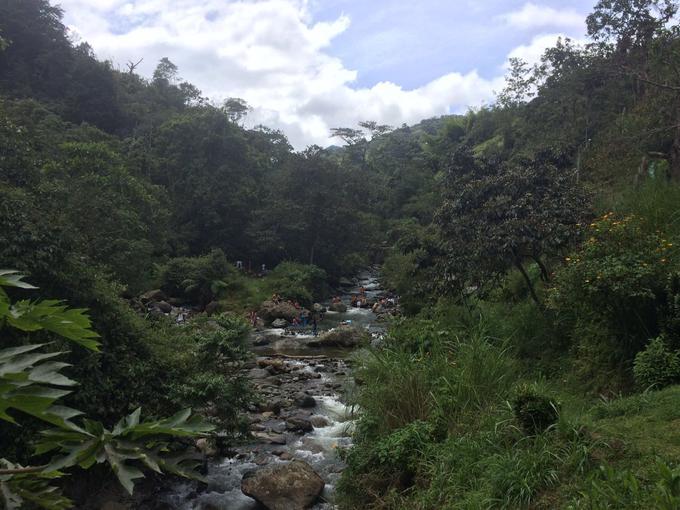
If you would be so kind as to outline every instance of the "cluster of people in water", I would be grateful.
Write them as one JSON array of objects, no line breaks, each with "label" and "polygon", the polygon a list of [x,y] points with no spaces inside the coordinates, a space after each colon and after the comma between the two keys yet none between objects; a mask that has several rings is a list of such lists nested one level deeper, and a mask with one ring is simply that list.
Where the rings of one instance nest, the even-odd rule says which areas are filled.
[{"label": "cluster of people in water", "polygon": [[359,295],[353,295],[351,299],[351,306],[359,308],[367,307],[368,303],[366,292],[366,290],[363,286],[359,288]]}]

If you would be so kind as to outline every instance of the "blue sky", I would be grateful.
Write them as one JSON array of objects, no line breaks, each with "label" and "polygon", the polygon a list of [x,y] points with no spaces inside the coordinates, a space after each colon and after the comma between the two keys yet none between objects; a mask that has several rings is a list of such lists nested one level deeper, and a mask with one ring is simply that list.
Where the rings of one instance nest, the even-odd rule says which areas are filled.
[{"label": "blue sky", "polygon": [[[564,28],[558,23],[552,26],[547,24],[519,29],[502,24],[502,14],[519,11],[527,2],[516,0],[447,1],[435,0],[421,0],[417,2],[407,2],[396,0],[321,0],[312,5],[313,13],[321,19],[335,19],[341,14],[347,14],[351,20],[350,28],[335,39],[328,52],[340,58],[349,67],[359,70],[358,86],[371,86],[380,81],[389,80],[410,88],[420,86],[452,70],[465,73],[477,69],[482,77],[491,78],[497,75],[509,51],[528,42],[533,36]],[[585,18],[592,8],[594,0],[563,2],[547,0],[534,2],[538,6],[552,7],[557,10],[571,10]],[[574,30],[569,35],[576,36],[583,35]]]},{"label": "blue sky", "polygon": [[560,36],[584,38],[584,21],[595,0],[560,2],[553,0],[477,0],[407,2],[394,0],[60,0],[73,35],[91,43],[98,55],[124,68],[126,61],[144,59],[138,70],[149,77],[159,59],[166,56],[178,65],[181,77],[195,84],[217,103],[227,97],[242,97],[254,107],[248,122],[283,129],[297,149],[313,143],[328,145],[330,127],[355,125],[361,119],[396,125],[415,122],[427,117],[468,110],[493,101],[494,93],[503,87],[504,66],[511,55],[533,62]]}]

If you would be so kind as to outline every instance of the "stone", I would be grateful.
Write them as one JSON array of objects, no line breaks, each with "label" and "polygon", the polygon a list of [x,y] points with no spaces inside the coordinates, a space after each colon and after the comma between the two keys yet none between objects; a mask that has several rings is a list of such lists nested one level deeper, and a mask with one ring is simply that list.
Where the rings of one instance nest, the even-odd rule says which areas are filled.
[{"label": "stone", "polygon": [[253,436],[262,441],[270,444],[277,445],[285,445],[287,441],[284,435],[275,433],[259,432],[253,432]]},{"label": "stone", "polygon": [[279,319],[275,319],[271,324],[273,328],[282,329],[286,328],[289,322],[284,319],[280,318]]},{"label": "stone", "polygon": [[276,303],[272,301],[265,301],[260,307],[258,314],[265,322],[270,323],[277,319],[283,319],[290,323],[299,315],[299,311],[291,303],[285,302]]},{"label": "stone", "polygon": [[344,277],[343,277],[339,279],[339,285],[343,287],[351,287],[353,286],[353,282],[350,280]]},{"label": "stone", "polygon": [[329,310],[333,312],[344,313],[347,311],[347,307],[344,303],[340,302],[338,303],[333,303],[329,306]]},{"label": "stone", "polygon": [[313,426],[309,419],[299,416],[294,416],[286,419],[286,428],[291,431],[299,433],[304,433],[313,431]]},{"label": "stone", "polygon": [[310,408],[314,408],[316,405],[316,401],[314,397],[309,395],[301,394],[296,397],[295,402],[295,406],[305,409]]},{"label": "stone", "polygon": [[217,450],[214,448],[206,438],[199,438],[196,442],[196,447],[201,453],[207,457],[213,457],[218,454]]},{"label": "stone", "polygon": [[317,415],[310,417],[310,423],[316,428],[323,428],[329,426],[329,422],[325,417]]},{"label": "stone", "polygon": [[244,494],[252,498],[269,510],[304,510],[312,506],[321,494],[325,484],[323,480],[313,469],[310,465],[303,461],[295,460],[286,464],[274,464],[246,472],[241,480],[241,489]]},{"label": "stone", "polygon": [[269,372],[265,369],[258,368],[254,368],[254,369],[249,370],[248,374],[249,378],[254,379],[264,379],[270,376]]},{"label": "stone", "polygon": [[208,316],[212,316],[220,313],[223,309],[222,305],[218,302],[216,301],[212,301],[207,304],[205,308],[205,312]]},{"label": "stone", "polygon": [[265,346],[270,344],[271,343],[271,339],[267,336],[263,335],[259,335],[261,336],[256,337],[252,344],[255,346]]},{"label": "stone", "polygon": [[163,301],[167,301],[167,297],[164,292],[159,289],[156,289],[148,291],[140,296],[140,300],[144,303]]},{"label": "stone", "polygon": [[350,326],[341,326],[323,334],[317,338],[308,342],[307,346],[314,347],[332,347],[353,348],[368,342],[368,336],[366,332]]}]

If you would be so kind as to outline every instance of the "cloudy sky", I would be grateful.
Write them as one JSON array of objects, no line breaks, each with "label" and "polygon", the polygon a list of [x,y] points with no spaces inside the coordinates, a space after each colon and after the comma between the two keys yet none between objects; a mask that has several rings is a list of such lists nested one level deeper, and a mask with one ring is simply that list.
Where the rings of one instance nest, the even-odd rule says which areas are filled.
[{"label": "cloudy sky", "polygon": [[60,0],[65,12],[65,22],[75,36],[90,43],[100,58],[109,59],[124,69],[126,62],[144,59],[137,71],[150,77],[159,59],[166,56],[178,66],[181,78],[197,85],[206,96],[218,101],[228,97],[241,97],[254,107],[248,122],[283,130],[298,150],[310,144],[328,145],[330,127],[353,126],[360,120],[373,120],[394,126],[448,113],[456,113],[491,102],[503,85],[504,68],[510,55],[536,62],[543,50],[561,36],[582,39],[585,30],[584,21],[595,0],[421,0],[417,1],[393,0]]}]

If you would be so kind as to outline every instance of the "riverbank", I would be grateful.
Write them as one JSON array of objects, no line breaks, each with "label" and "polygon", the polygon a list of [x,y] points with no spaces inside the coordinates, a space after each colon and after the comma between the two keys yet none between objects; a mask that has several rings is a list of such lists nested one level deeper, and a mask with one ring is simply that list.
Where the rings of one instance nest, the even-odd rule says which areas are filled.
[{"label": "riverbank", "polygon": [[[180,483],[162,500],[171,508],[181,510],[208,509],[233,510],[252,510],[260,508],[254,498],[244,495],[242,481],[260,470],[291,466],[296,461],[307,463],[323,482],[320,494],[313,508],[320,510],[333,508],[333,494],[344,464],[337,451],[350,445],[354,414],[346,405],[344,396],[354,385],[351,375],[351,354],[360,342],[344,346],[338,343],[326,344],[319,339],[328,338],[340,331],[349,330],[371,342],[378,342],[384,332],[385,324],[377,321],[378,316],[371,309],[348,306],[346,312],[327,312],[319,325],[319,337],[304,331],[294,335],[284,328],[260,328],[252,334],[250,348],[255,356],[241,367],[259,397],[249,408],[247,416],[253,440],[230,449],[227,456],[221,457],[209,446],[205,452],[212,457],[207,464],[206,485],[189,482]],[[349,305],[352,296],[362,292],[375,302],[384,294],[374,273],[365,273],[345,288],[340,298]],[[278,489],[280,498],[290,497],[277,484],[276,476],[268,475],[266,484],[258,489],[261,493],[274,494]],[[297,493],[304,492],[304,488],[296,488]]]}]

